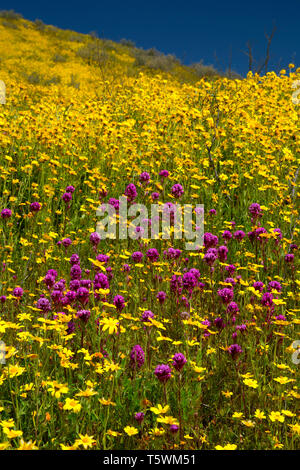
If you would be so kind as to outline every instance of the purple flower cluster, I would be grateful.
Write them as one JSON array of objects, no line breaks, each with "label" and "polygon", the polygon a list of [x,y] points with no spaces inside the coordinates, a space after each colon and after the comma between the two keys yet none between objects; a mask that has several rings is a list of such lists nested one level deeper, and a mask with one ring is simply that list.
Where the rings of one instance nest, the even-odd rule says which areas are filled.
[{"label": "purple flower cluster", "polygon": [[141,368],[143,365],[145,361],[145,355],[143,350],[141,346],[139,345],[135,345],[132,349],[130,355],[130,363],[131,367],[136,368]]}]

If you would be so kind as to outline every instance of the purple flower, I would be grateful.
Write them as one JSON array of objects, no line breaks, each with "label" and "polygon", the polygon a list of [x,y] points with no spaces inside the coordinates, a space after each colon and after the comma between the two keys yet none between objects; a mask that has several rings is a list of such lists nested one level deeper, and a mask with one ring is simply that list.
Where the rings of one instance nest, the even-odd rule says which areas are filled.
[{"label": "purple flower", "polygon": [[45,276],[43,280],[43,281],[47,286],[48,287],[52,287],[55,283],[55,277],[48,272]]},{"label": "purple flower", "polygon": [[225,324],[223,318],[219,317],[217,317],[214,321],[215,326],[220,330],[224,328],[225,326]]},{"label": "purple flower", "polygon": [[90,289],[92,282],[90,279],[81,279],[80,282],[80,286],[83,287],[87,287],[85,288]]},{"label": "purple flower", "polygon": [[186,358],[185,358],[184,354],[180,353],[176,353],[173,357],[173,362],[172,364],[174,368],[178,371],[181,371],[184,366],[187,362]]},{"label": "purple flower", "polygon": [[260,236],[267,233],[267,230],[263,227],[257,227],[259,228],[255,229],[255,235],[256,239],[260,241],[260,242],[264,241],[268,241],[266,240],[268,239]]},{"label": "purple flower", "polygon": [[181,277],[174,274],[175,275],[172,275],[170,282],[170,289],[172,292],[176,292],[181,293],[182,289],[182,279]]},{"label": "purple flower", "polygon": [[4,219],[10,218],[12,214],[12,211],[10,209],[6,208],[2,210],[1,213],[1,217]]},{"label": "purple flower", "polygon": [[229,346],[228,351],[231,356],[233,360],[236,360],[243,351],[240,345],[236,344],[233,344]]},{"label": "purple flower", "polygon": [[71,291],[67,291],[65,295],[66,298],[70,304],[75,300],[77,295],[77,291],[73,290],[69,290]]},{"label": "purple flower", "polygon": [[160,291],[160,293],[159,291],[156,297],[161,305],[162,304],[165,302],[166,298],[166,293],[164,291]]},{"label": "purple flower", "polygon": [[120,203],[118,199],[112,198],[110,198],[108,202],[108,204],[115,208],[116,212],[118,212],[120,207]]},{"label": "purple flower", "polygon": [[96,259],[102,263],[103,263],[107,264],[109,260],[110,256],[108,255],[102,254],[98,254],[96,257]]},{"label": "purple flower", "polygon": [[275,317],[276,319],[277,320],[282,321],[286,321],[286,317],[283,315],[279,315]]},{"label": "purple flower", "polygon": [[143,412],[139,412],[134,415],[136,416],[134,416],[136,421],[140,424],[143,422],[145,416]]},{"label": "purple flower", "polygon": [[92,234],[91,232],[89,239],[92,244],[92,245],[96,247],[99,243],[101,239],[101,238],[98,232],[93,232]]},{"label": "purple flower", "polygon": [[218,243],[218,237],[209,232],[205,233],[204,234],[204,244],[205,248],[215,247]]},{"label": "purple flower", "polygon": [[155,375],[160,382],[165,383],[171,378],[171,370],[169,366],[164,364],[157,366],[154,372]]},{"label": "purple flower", "polygon": [[221,262],[223,262],[227,260],[228,249],[227,247],[222,245],[223,246],[219,246],[218,251],[218,257]]},{"label": "purple flower", "polygon": [[85,287],[79,287],[76,293],[76,296],[77,300],[83,304],[85,304],[88,302],[89,298],[89,290]]},{"label": "purple flower", "polygon": [[169,171],[167,170],[162,170],[159,172],[159,176],[162,178],[167,178],[169,175]]},{"label": "purple flower", "polygon": [[260,292],[262,292],[262,291],[264,287],[264,286],[263,282],[259,281],[257,281],[253,283],[253,285],[254,289]]},{"label": "purple flower", "polygon": [[68,193],[74,194],[73,193],[75,190],[74,186],[70,185],[71,186],[67,186],[66,191]]},{"label": "purple flower", "polygon": [[116,295],[113,300],[113,303],[116,307],[118,311],[122,311],[125,306],[125,302],[124,297],[120,295]]},{"label": "purple flower", "polygon": [[267,286],[267,289],[270,293],[273,290],[275,290],[279,292],[281,292],[282,288],[281,284],[277,281],[270,281]]},{"label": "purple flower", "polygon": [[139,177],[139,181],[142,183],[148,183],[150,179],[150,174],[147,172],[142,172]]},{"label": "purple flower", "polygon": [[157,250],[158,249],[152,248],[150,248],[146,253],[146,255],[151,262],[156,262],[159,258],[159,254]]},{"label": "purple flower", "polygon": [[80,280],[78,279],[73,279],[72,281],[71,279],[69,286],[71,290],[77,291],[80,286]]},{"label": "purple flower", "polygon": [[38,300],[36,304],[36,307],[42,311],[45,312],[47,312],[51,310],[51,305],[48,299],[42,296]]},{"label": "purple flower", "polygon": [[55,302],[53,303],[58,304],[61,302],[63,295],[62,297],[62,293],[61,290],[58,290],[54,289],[51,294],[51,299]]},{"label": "purple flower", "polygon": [[172,188],[171,190],[172,194],[175,198],[180,198],[184,193],[183,187],[179,184],[175,184]]},{"label": "purple flower", "polygon": [[230,277],[234,272],[236,268],[234,265],[227,265],[226,267],[225,265],[225,270],[229,273]]},{"label": "purple flower", "polygon": [[232,289],[228,288],[225,288],[218,290],[218,292],[217,292],[221,299],[223,303],[228,304],[232,299],[234,294]]},{"label": "purple flower", "polygon": [[131,367],[136,368],[140,368],[143,366],[145,359],[145,355],[143,350],[141,346],[139,345],[135,345],[132,349],[130,355],[130,363]]},{"label": "purple flower", "polygon": [[248,237],[251,243],[253,243],[255,239],[255,232],[253,231],[249,231],[247,234]]},{"label": "purple flower", "polygon": [[126,264],[124,264],[122,270],[125,272],[130,272],[131,268],[130,265]]},{"label": "purple flower", "polygon": [[243,332],[246,331],[247,327],[245,324],[240,324],[242,325],[237,325],[235,326],[236,330]]},{"label": "purple flower", "polygon": [[154,318],[154,316],[153,312],[149,310],[150,311],[146,310],[148,311],[144,311],[142,315],[141,321],[147,323],[147,322],[151,323],[149,319],[152,318]]},{"label": "purple flower", "polygon": [[72,194],[70,192],[66,192],[62,195],[62,199],[65,203],[69,203],[72,199]]},{"label": "purple flower", "polygon": [[257,203],[252,203],[249,207],[249,212],[253,218],[254,219],[255,219],[261,216],[261,212],[262,212],[260,205]]},{"label": "purple flower", "polygon": [[102,289],[107,289],[109,288],[109,284],[108,279],[106,275],[102,273],[98,273],[95,275],[94,284],[94,288],[95,290]]},{"label": "purple flower", "polygon": [[212,266],[216,260],[217,258],[217,254],[214,252],[209,250],[204,256],[204,261],[210,266]]},{"label": "purple flower", "polygon": [[81,279],[82,270],[81,270],[80,266],[75,264],[71,268],[70,274],[71,272],[71,278],[72,280],[77,279]]},{"label": "purple flower", "polygon": [[237,304],[234,302],[230,302],[227,307],[227,313],[231,314],[235,314],[239,312],[239,308]]},{"label": "purple flower", "polygon": [[182,278],[182,283],[184,288],[190,291],[192,291],[194,287],[195,287],[197,283],[197,279],[196,278],[191,272],[187,272],[186,274],[185,272]]},{"label": "purple flower", "polygon": [[294,254],[290,253],[288,254],[286,254],[284,258],[285,262],[288,263],[292,263],[294,260]]},{"label": "purple flower", "polygon": [[261,304],[264,306],[268,307],[272,307],[273,305],[273,295],[271,293],[267,292],[265,293],[264,293],[261,299]]},{"label": "purple flower", "polygon": [[230,278],[227,278],[223,281],[227,284],[231,284],[232,288],[236,283],[236,281],[232,278],[228,277]]},{"label": "purple flower", "polygon": [[170,424],[169,430],[172,434],[176,434],[178,432],[179,428],[179,426],[174,424],[172,424],[171,426]]},{"label": "purple flower", "polygon": [[62,244],[65,248],[69,247],[72,243],[72,240],[70,238],[66,238],[62,240]]},{"label": "purple flower", "polygon": [[226,230],[222,233],[222,238],[226,241],[224,242],[228,242],[232,237],[232,233],[230,231]]},{"label": "purple flower", "polygon": [[76,329],[75,325],[71,320],[68,324],[67,331],[67,335],[68,335],[72,334],[75,330]]},{"label": "purple flower", "polygon": [[78,254],[72,254],[70,258],[70,264],[72,265],[76,265],[74,264],[80,265],[80,259]]},{"label": "purple flower", "polygon": [[30,211],[33,212],[38,212],[41,208],[41,204],[38,202],[32,202],[30,205]]},{"label": "purple flower", "polygon": [[79,310],[76,315],[79,319],[85,323],[87,323],[89,319],[91,314],[89,310]]},{"label": "purple flower", "polygon": [[240,230],[236,231],[233,235],[233,236],[236,240],[241,241],[245,236],[246,235],[244,231]]},{"label": "purple flower", "polygon": [[126,197],[127,196],[129,202],[132,202],[137,196],[137,191],[135,185],[132,183],[126,187],[126,188],[124,193]]},{"label": "purple flower", "polygon": [[140,263],[143,257],[144,256],[142,252],[138,251],[133,253],[132,253],[131,257],[134,263]]},{"label": "purple flower", "polygon": [[21,298],[23,296],[24,292],[22,288],[20,287],[16,287],[13,291],[12,295],[15,297]]},{"label": "purple flower", "polygon": [[153,192],[151,195],[152,200],[155,201],[159,199],[160,195],[158,192]]}]

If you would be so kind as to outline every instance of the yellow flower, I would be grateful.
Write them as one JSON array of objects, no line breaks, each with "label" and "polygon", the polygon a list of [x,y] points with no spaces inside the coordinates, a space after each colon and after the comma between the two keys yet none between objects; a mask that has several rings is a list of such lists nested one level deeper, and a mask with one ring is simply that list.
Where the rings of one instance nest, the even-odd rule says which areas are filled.
[{"label": "yellow flower", "polygon": [[149,434],[155,436],[160,436],[164,434],[165,432],[166,431],[162,428],[161,428],[156,427],[151,430],[150,430]]},{"label": "yellow flower", "polygon": [[280,412],[276,412],[272,411],[269,415],[270,420],[273,422],[277,421],[282,422],[284,422],[285,418]]},{"label": "yellow flower", "polygon": [[297,423],[293,425],[289,425],[290,429],[291,427],[292,432],[299,435],[300,437],[300,424],[297,424]]},{"label": "yellow flower", "polygon": [[104,319],[100,320],[100,324],[103,325],[103,331],[109,330],[108,331],[110,335],[117,332],[118,328],[119,320],[112,318],[102,318]]},{"label": "yellow flower", "polygon": [[13,377],[20,376],[25,370],[25,368],[20,366],[17,364],[13,365],[9,365],[6,369],[8,376],[12,378]]},{"label": "yellow flower", "polygon": [[116,431],[114,431],[110,429],[107,431],[107,434],[114,437],[121,436],[122,434]]},{"label": "yellow flower", "polygon": [[264,412],[258,409],[256,409],[255,414],[254,413],[255,418],[262,420],[262,419],[266,419],[266,416]]},{"label": "yellow flower", "polygon": [[243,418],[243,413],[241,412],[234,412],[234,415],[233,413],[232,418],[239,419]]},{"label": "yellow flower", "polygon": [[150,407],[150,411],[151,411],[156,414],[158,415],[161,414],[165,414],[169,409],[169,405],[167,405],[164,407],[163,408],[161,404],[159,404],[155,407]]},{"label": "yellow flower", "polygon": [[22,438],[20,441],[20,444],[17,450],[38,450],[38,448],[39,447],[35,446],[36,441],[32,442],[32,440],[25,442]]},{"label": "yellow flower", "polygon": [[7,440],[6,442],[0,443],[0,451],[2,450],[6,450],[10,445],[10,444]]},{"label": "yellow flower", "polygon": [[177,419],[171,416],[164,416],[166,417],[161,417],[157,419],[157,422],[170,425],[179,425],[179,423]]},{"label": "yellow flower", "polygon": [[115,406],[116,404],[117,403],[113,402],[109,399],[107,400],[103,398],[102,398],[98,400],[100,401],[99,402],[103,405],[109,406],[110,405]]},{"label": "yellow flower", "polygon": [[283,385],[289,383],[289,382],[293,382],[296,380],[292,379],[288,379],[290,378],[283,376],[279,376],[281,377],[274,378],[273,380]]},{"label": "yellow flower", "polygon": [[248,427],[253,427],[256,425],[250,420],[244,420],[240,421],[243,422],[241,423]]},{"label": "yellow flower", "polygon": [[74,443],[74,444],[70,446],[62,444],[60,444],[61,449],[64,450],[77,450],[78,448],[78,443]]},{"label": "yellow flower", "polygon": [[98,393],[91,388],[87,388],[86,390],[78,392],[75,396],[84,397],[89,397],[94,395]]},{"label": "yellow flower", "polygon": [[254,389],[258,387],[258,384],[256,380],[248,378],[247,378],[242,382],[249,387],[254,388]]},{"label": "yellow flower", "polygon": [[92,447],[93,444],[97,442],[95,441],[97,440],[93,439],[93,436],[79,434],[80,439],[76,439],[75,444],[76,445],[82,445],[86,450],[88,447]]},{"label": "yellow flower", "polygon": [[11,439],[22,436],[23,432],[21,431],[10,429],[5,427],[4,426],[3,431],[7,436],[10,440]]},{"label": "yellow flower", "polygon": [[61,394],[65,394],[69,391],[67,386],[63,384],[60,384],[55,381],[54,382],[47,384],[49,385],[48,392],[50,392],[52,396],[55,396],[56,398],[60,398]]},{"label": "yellow flower", "polygon": [[222,391],[222,393],[226,398],[230,398],[233,394],[233,392],[227,391]]},{"label": "yellow flower", "polygon": [[124,429],[125,433],[130,436],[132,436],[138,434],[138,429],[134,427],[128,426],[127,425]]},{"label": "yellow flower", "polygon": [[4,420],[0,421],[0,425],[3,427],[10,428],[14,427],[15,423],[14,425],[14,420],[12,419],[10,419],[7,421]]},{"label": "yellow flower", "polygon": [[228,444],[223,447],[219,445],[215,446],[215,449],[218,450],[235,450],[237,449],[237,445],[233,444]]},{"label": "yellow flower", "polygon": [[64,410],[71,410],[77,413],[81,410],[81,405],[79,401],[71,398],[66,398],[65,404],[63,407]]},{"label": "yellow flower", "polygon": [[288,410],[281,410],[281,413],[286,416],[289,417],[294,417],[297,415]]}]

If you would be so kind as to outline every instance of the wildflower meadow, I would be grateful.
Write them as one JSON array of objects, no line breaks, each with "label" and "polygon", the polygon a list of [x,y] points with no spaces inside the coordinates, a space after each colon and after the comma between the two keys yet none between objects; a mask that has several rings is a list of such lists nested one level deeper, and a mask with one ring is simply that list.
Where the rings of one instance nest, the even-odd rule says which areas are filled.
[{"label": "wildflower meadow", "polygon": [[[0,450],[151,449],[220,450],[297,450],[300,446],[299,397],[300,338],[299,275],[299,235],[300,69],[290,63],[279,73],[251,74],[242,79],[219,77],[199,79],[186,67],[175,63],[170,72],[136,64],[131,45],[119,44],[13,17],[0,24],[0,78],[5,86],[0,112]],[[176,236],[177,207],[191,207],[192,220],[189,235],[202,231],[202,243],[188,250],[185,225],[181,237]],[[109,238],[98,228],[103,218],[99,210],[102,205],[112,208],[117,230]],[[150,230],[164,213],[169,221],[169,237],[160,227],[154,238]],[[120,238],[120,198],[125,198],[128,215]],[[146,209],[136,223],[137,209]],[[113,218],[106,215],[107,227]],[[198,224],[196,215],[204,216]]]}]

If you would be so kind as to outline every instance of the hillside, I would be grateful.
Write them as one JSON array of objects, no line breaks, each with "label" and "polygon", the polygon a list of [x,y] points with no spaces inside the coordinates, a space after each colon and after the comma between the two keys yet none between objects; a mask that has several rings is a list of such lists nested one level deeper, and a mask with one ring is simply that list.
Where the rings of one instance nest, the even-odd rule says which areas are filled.
[{"label": "hillside", "polygon": [[[198,78],[195,71],[157,53],[138,50],[131,44],[120,44],[26,20],[2,16],[0,20],[0,78],[6,84],[6,104],[0,105],[0,259],[2,268],[0,286],[0,449],[298,449],[300,436],[297,410],[299,369],[297,348],[299,337],[299,162],[300,158],[299,103],[293,97],[300,81],[300,69],[291,64],[279,74],[252,75],[240,80],[218,76]],[[147,238],[139,225],[134,227],[138,239],[105,239],[97,233],[97,209],[103,201],[118,210],[118,198],[125,194],[131,210],[137,201],[150,210],[151,204],[159,204],[161,210],[174,211],[175,202],[193,207],[204,204],[204,243],[193,251],[186,250],[184,240],[175,238],[174,220],[169,238]],[[148,227],[156,221],[147,216],[140,222]]]}]

